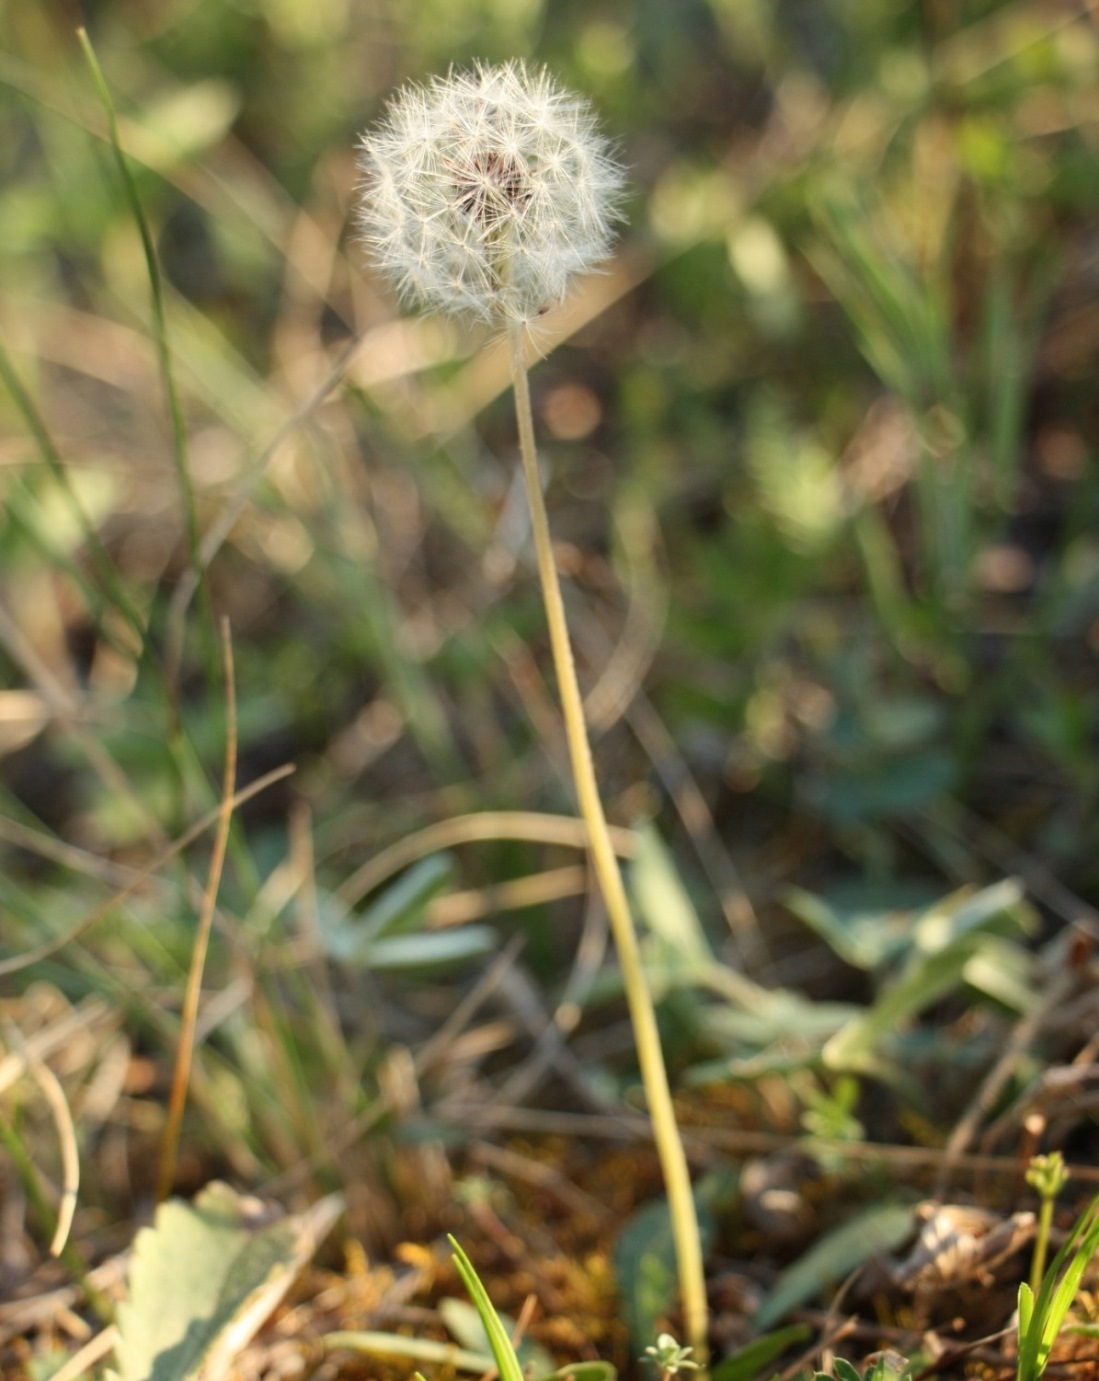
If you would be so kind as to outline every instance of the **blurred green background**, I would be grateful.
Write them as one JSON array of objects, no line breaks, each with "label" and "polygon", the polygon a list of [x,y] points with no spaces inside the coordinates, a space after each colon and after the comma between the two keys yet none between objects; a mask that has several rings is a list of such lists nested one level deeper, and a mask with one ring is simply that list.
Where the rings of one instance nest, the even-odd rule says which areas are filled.
[{"label": "blurred green background", "polygon": [[[791,912],[791,886],[845,915],[888,917],[959,886],[1021,875],[1050,922],[1082,913],[1099,884],[1099,476],[1099,22],[1087,4],[880,0],[99,0],[14,0],[0,10],[0,487],[0,713],[3,946],[10,957],[76,925],[218,800],[227,720],[216,620],[231,620],[243,786],[285,762],[297,769],[241,808],[223,884],[209,982],[223,997],[206,1098],[227,1135],[206,1129],[242,1173],[322,1156],[332,1123],[315,1113],[318,1062],[336,1094],[331,1119],[369,1111],[381,1051],[427,1038],[454,1005],[452,984],[517,931],[541,980],[565,986],[584,912],[575,849],[502,837],[438,854],[367,912],[361,866],[428,825],[483,811],[573,813],[518,482],[505,360],[495,345],[433,320],[404,320],[352,237],[356,140],[396,86],[474,59],[528,58],[591,97],[630,172],[631,196],[618,258],[548,321],[533,386],[551,510],[611,818],[624,826],[654,819],[716,950],[763,981],[849,996],[853,976]],[[154,1054],[170,1044],[209,847],[202,839],[84,939],[31,971],[75,1000],[107,993]],[[180,415],[170,424],[141,238],[74,29],[85,23],[118,111],[121,139],[163,273],[164,333]],[[319,958],[370,970],[329,995],[309,967]],[[361,995],[402,983],[394,1008]]]}]

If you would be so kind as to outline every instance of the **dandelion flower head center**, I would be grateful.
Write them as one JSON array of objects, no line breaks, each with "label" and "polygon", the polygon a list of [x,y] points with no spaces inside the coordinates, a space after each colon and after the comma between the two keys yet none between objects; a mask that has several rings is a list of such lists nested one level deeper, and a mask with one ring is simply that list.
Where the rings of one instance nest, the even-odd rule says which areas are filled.
[{"label": "dandelion flower head center", "polygon": [[462,213],[486,226],[494,224],[509,213],[517,216],[529,204],[532,194],[530,183],[519,163],[502,151],[489,149],[474,151],[466,162],[454,165],[455,206]]},{"label": "dandelion flower head center", "polygon": [[377,265],[390,276],[402,297],[430,309],[474,316],[489,321],[528,321],[564,297],[572,274],[595,268],[610,251],[622,188],[622,175],[586,101],[558,87],[546,73],[531,73],[519,62],[452,74],[425,87],[407,87],[392,100],[380,124],[361,139],[362,192],[357,223]]}]

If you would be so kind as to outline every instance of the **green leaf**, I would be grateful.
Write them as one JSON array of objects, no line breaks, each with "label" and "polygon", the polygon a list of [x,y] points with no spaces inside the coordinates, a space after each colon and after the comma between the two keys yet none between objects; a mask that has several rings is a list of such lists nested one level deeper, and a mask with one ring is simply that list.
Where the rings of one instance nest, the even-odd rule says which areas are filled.
[{"label": "green leaf", "polygon": [[783,901],[787,908],[814,931],[842,959],[851,966],[866,970],[875,969],[902,953],[909,940],[911,929],[911,914],[907,907],[908,897],[899,897],[897,906],[846,904],[793,887],[784,892]]},{"label": "green leaf", "polygon": [[635,1348],[657,1333],[658,1321],[667,1315],[675,1300],[677,1277],[673,1238],[666,1204],[661,1201],[645,1205],[632,1216],[619,1236],[614,1253],[616,1275],[631,1342]]},{"label": "green leaf", "polygon": [[499,933],[488,925],[465,925],[452,930],[430,931],[419,934],[389,936],[372,944],[367,952],[368,965],[372,971],[421,969],[435,967],[448,967],[496,952],[500,946]]},{"label": "green leaf", "polygon": [[[776,1043],[789,1054],[792,1049],[817,1051],[825,1040],[834,1035],[865,1010],[855,1004],[810,1000],[793,990],[777,989],[770,994],[766,1009],[762,1011],[743,1011],[730,1006],[715,1005],[704,1012],[704,1029],[723,1044],[744,1044],[763,1047]],[[730,1061],[730,1068],[737,1068],[739,1077],[755,1078],[756,1056]]]},{"label": "green leaf", "polygon": [[343,1208],[341,1196],[329,1196],[304,1215],[271,1219],[267,1206],[238,1196],[228,1185],[213,1182],[190,1204],[172,1199],[159,1207],[153,1225],[137,1232],[129,1275],[129,1299],[118,1308],[116,1353],[121,1381],[212,1381],[224,1372],[275,1307]]},{"label": "green leaf", "polygon": [[452,1247],[455,1264],[481,1320],[501,1381],[525,1381],[522,1367],[508,1333],[490,1300],[471,1262],[455,1238],[451,1234],[448,1239]]},{"label": "green leaf", "polygon": [[885,987],[870,1010],[849,1023],[825,1044],[822,1055],[829,1068],[881,1074],[887,1067],[881,1053],[890,1039],[907,1021],[965,981],[967,968],[975,955],[988,951],[989,937],[1006,929],[1025,930],[1029,917],[1022,907],[1019,886],[1012,880],[973,893],[959,892],[922,915],[914,930],[914,952],[898,978]]},{"label": "green leaf", "polygon": [[440,1367],[482,1375],[495,1366],[487,1348],[480,1352],[471,1352],[452,1343],[443,1343],[436,1340],[391,1333],[372,1331],[334,1331],[322,1336],[327,1351],[349,1350],[373,1357],[400,1358],[432,1363]]},{"label": "green leaf", "polygon": [[[354,966],[394,968],[455,959],[485,952],[484,945],[496,946],[497,938],[494,932],[469,927],[451,932],[421,932],[428,905],[453,879],[453,857],[446,853],[434,854],[413,864],[361,914],[350,914],[329,897],[321,913],[322,936],[327,953],[336,960]],[[400,942],[413,941],[406,949]]]},{"label": "green leaf", "polygon": [[601,1361],[586,1361],[567,1365],[536,1378],[536,1381],[616,1381],[617,1374],[616,1369],[612,1364]]},{"label": "green leaf", "polygon": [[1033,915],[1025,905],[1023,888],[1015,878],[1009,878],[975,891],[965,889],[952,893],[925,911],[916,923],[913,932],[913,941],[916,947],[926,952],[939,951],[948,942],[971,934],[1027,934],[1034,929]]},{"label": "green leaf", "polygon": [[1029,1311],[1028,1327],[1024,1331],[1020,1312],[1020,1344],[1017,1368],[1018,1381],[1036,1381],[1043,1374],[1065,1318],[1075,1298],[1084,1272],[1099,1248],[1099,1196],[1097,1196],[1077,1222],[1068,1238],[1045,1274],[1036,1300]]},{"label": "green leaf", "polygon": [[[1036,1300],[1029,1286],[1022,1284],[1019,1291],[1019,1348],[1017,1364],[1017,1381],[1037,1381],[1045,1370],[1051,1350],[1068,1309],[1071,1305],[1084,1270],[1099,1245],[1099,1196],[1078,1221],[1070,1235],[1045,1273]],[[1058,1275],[1072,1252],[1071,1264],[1058,1284]]]},{"label": "green leaf", "polygon": [[880,1074],[888,1067],[882,1052],[889,1039],[913,1017],[959,985],[967,962],[981,941],[976,937],[964,937],[939,953],[923,959],[883,992],[868,1012],[852,1021],[825,1044],[821,1056],[829,1069]]},{"label": "green leaf", "polygon": [[909,816],[930,805],[954,784],[958,773],[955,758],[944,750],[926,750],[921,753],[900,758],[886,757],[859,764],[849,769],[840,767],[817,788],[815,803],[822,814],[833,824],[844,826]]},{"label": "green leaf", "polygon": [[[491,1341],[478,1309],[473,1305],[457,1298],[445,1298],[439,1301],[438,1311],[451,1334],[466,1350],[482,1353],[491,1349]],[[522,1338],[514,1348],[525,1375],[551,1372],[554,1367],[553,1358],[540,1346],[528,1338]],[[515,1321],[505,1314],[496,1313],[509,1339],[514,1336],[516,1329]]]},{"label": "green leaf", "polygon": [[899,1204],[875,1205],[819,1239],[814,1246],[781,1274],[756,1314],[755,1323],[758,1328],[767,1329],[783,1318],[790,1310],[818,1297],[876,1254],[893,1250],[912,1234],[912,1207]]},{"label": "green leaf", "polygon": [[1019,1285],[1018,1296],[1018,1330],[1020,1339],[1025,1339],[1029,1332],[1033,1318],[1034,1310],[1034,1294],[1029,1284],[1024,1282]]},{"label": "green leaf", "polygon": [[696,978],[713,966],[714,955],[696,911],[672,860],[654,827],[648,826],[636,832],[637,846],[630,868],[630,888],[638,913],[652,937],[656,951],[656,967],[672,980],[682,981]]},{"label": "green leaf", "polygon": [[806,1324],[794,1324],[774,1331],[755,1339],[710,1369],[710,1381],[754,1381],[761,1371],[790,1347],[808,1341],[814,1331]]},{"label": "green leaf", "polygon": [[414,863],[365,910],[359,921],[363,933],[372,942],[382,937],[406,932],[419,926],[427,905],[452,880],[454,873],[454,858],[448,852],[428,856]]},{"label": "green leaf", "polygon": [[1035,1001],[1034,956],[1032,952],[1016,944],[990,937],[985,946],[972,955],[963,969],[963,980],[966,985],[1020,1016],[1032,1011]]},{"label": "green leaf", "polygon": [[[674,1306],[677,1298],[678,1282],[674,1240],[666,1200],[657,1200],[644,1205],[628,1219],[615,1244],[613,1262],[632,1347],[639,1352],[659,1331],[660,1322]],[[715,1236],[714,1210],[719,1203],[733,1196],[736,1180],[732,1171],[706,1173],[695,1185],[694,1192],[704,1253]]]}]

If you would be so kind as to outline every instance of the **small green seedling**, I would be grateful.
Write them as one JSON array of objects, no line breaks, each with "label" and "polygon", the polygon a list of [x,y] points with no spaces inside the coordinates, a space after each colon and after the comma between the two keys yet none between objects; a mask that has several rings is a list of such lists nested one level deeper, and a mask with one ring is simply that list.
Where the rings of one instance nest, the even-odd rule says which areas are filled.
[{"label": "small green seedling", "polygon": [[675,1376],[684,1371],[693,1371],[698,1369],[698,1363],[691,1358],[692,1348],[688,1346],[681,1346],[671,1334],[665,1332],[658,1335],[656,1344],[645,1348],[646,1358],[658,1367],[663,1381]]},{"label": "small green seedling", "polygon": [[911,1368],[909,1360],[894,1350],[888,1349],[872,1354],[867,1360],[866,1370],[861,1376],[854,1365],[842,1358],[836,1358],[833,1363],[832,1376],[824,1372],[814,1373],[814,1381],[911,1381]]},{"label": "small green seedling", "polygon": [[1060,1151],[1055,1151],[1047,1155],[1034,1156],[1030,1161],[1026,1174],[1026,1182],[1039,1194],[1040,1206],[1031,1270],[1030,1287],[1035,1294],[1039,1291],[1045,1268],[1054,1202],[1070,1176]]},{"label": "small green seedling", "polygon": [[1084,1272],[1099,1247],[1099,1196],[1097,1196],[1077,1222],[1065,1243],[1044,1275],[1037,1293],[1027,1282],[1019,1285],[1018,1318],[1019,1342],[1016,1381],[1039,1381],[1044,1372],[1066,1316],[1074,1300]]}]

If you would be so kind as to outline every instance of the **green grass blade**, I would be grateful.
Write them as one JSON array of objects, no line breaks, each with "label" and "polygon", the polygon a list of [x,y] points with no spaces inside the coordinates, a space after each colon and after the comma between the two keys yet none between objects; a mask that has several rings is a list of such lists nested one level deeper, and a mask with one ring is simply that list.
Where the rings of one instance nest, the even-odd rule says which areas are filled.
[{"label": "green grass blade", "polygon": [[187,461],[186,431],[169,349],[162,277],[151,232],[141,204],[133,174],[121,145],[116,113],[110,92],[86,30],[82,26],[77,32],[97,92],[106,114],[109,137],[126,199],[139,232],[150,285],[153,320],[153,332],[159,368],[169,414],[174,462],[183,506],[185,529],[190,561],[196,580],[204,584],[200,558],[197,509]]},{"label": "green grass blade", "polygon": [[1025,1338],[1029,1331],[1033,1317],[1034,1309],[1034,1292],[1026,1282],[1020,1284],[1018,1296],[1019,1332],[1021,1338]]},{"label": "green grass blade", "polygon": [[107,596],[137,636],[140,646],[144,641],[144,629],[142,621],[122,588],[109,555],[87,515],[70,479],[68,470],[44,421],[18,375],[4,344],[0,339],[0,377],[7,389],[44,463],[61,491],[84,541],[100,584]]},{"label": "green grass blade", "polygon": [[452,1247],[455,1264],[483,1324],[499,1373],[500,1381],[524,1381],[523,1371],[514,1347],[472,1264],[455,1238],[451,1234],[448,1238]]}]

